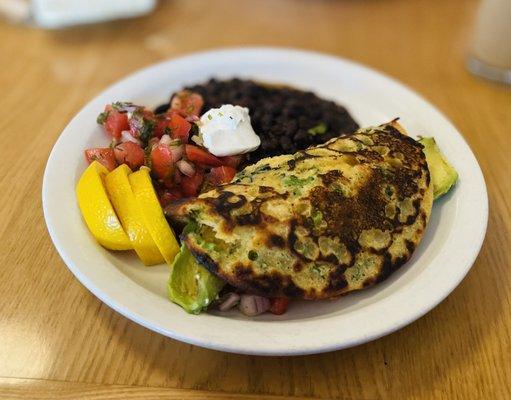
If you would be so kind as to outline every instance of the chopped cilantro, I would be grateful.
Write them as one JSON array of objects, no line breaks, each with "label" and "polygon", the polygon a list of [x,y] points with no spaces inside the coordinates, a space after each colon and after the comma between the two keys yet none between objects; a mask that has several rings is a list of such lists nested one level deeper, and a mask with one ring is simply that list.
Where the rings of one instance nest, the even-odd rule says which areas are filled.
[{"label": "chopped cilantro", "polygon": [[141,130],[140,131],[140,138],[143,142],[147,142],[153,136],[155,125],[156,125],[154,121],[144,118],[144,123]]},{"label": "chopped cilantro", "polygon": [[198,135],[199,133],[199,127],[196,123],[192,123],[191,125],[191,129],[190,131],[192,135]]},{"label": "chopped cilantro", "polygon": [[313,135],[312,136],[325,134],[327,131],[327,125],[324,123],[322,122],[317,125],[311,128],[306,132],[311,135]]},{"label": "chopped cilantro", "polygon": [[97,118],[97,123],[101,125],[103,125],[108,117],[109,113],[109,111],[105,111],[105,112],[100,113]]},{"label": "chopped cilantro", "polygon": [[198,228],[198,226],[196,222],[192,221],[193,222],[189,222],[184,228],[182,232],[184,235],[191,233],[196,232]]},{"label": "chopped cilantro", "polygon": [[117,111],[122,112],[126,112],[130,109],[133,110],[133,109],[138,107],[139,106],[135,106],[133,103],[129,102],[116,102],[112,103],[112,108]]},{"label": "chopped cilantro", "polygon": [[284,184],[288,186],[303,186],[314,181],[314,177],[312,176],[305,178],[301,179],[294,175],[291,175],[284,179]]},{"label": "chopped cilantro", "polygon": [[208,114],[207,118],[208,116],[208,120],[212,120],[213,118],[211,114]]},{"label": "chopped cilantro", "polygon": [[312,214],[312,220],[315,226],[318,226],[323,220],[323,215],[321,211],[317,210]]},{"label": "chopped cilantro", "polygon": [[271,169],[269,164],[263,164],[255,169],[253,173],[256,174],[262,172],[267,171]]},{"label": "chopped cilantro", "polygon": [[302,194],[300,189],[305,185],[314,181],[314,177],[312,176],[305,178],[301,179],[294,175],[289,175],[291,176],[286,177],[283,182],[286,186],[294,188],[293,193],[294,195],[298,195]]}]

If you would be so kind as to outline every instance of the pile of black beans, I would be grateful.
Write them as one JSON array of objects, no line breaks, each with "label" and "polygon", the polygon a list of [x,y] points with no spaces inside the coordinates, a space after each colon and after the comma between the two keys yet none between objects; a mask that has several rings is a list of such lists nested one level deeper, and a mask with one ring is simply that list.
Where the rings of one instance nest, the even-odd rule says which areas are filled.
[{"label": "pile of black beans", "polygon": [[321,99],[313,93],[299,90],[284,86],[276,86],[259,83],[249,80],[234,79],[224,80],[211,79],[207,82],[185,88],[200,93],[203,97],[205,102],[203,111],[226,104],[233,104],[249,108],[252,126],[261,139],[261,146],[255,151],[249,154],[247,162],[252,163],[262,158],[281,154],[292,153],[316,144],[320,144],[334,137],[353,132],[359,127],[345,108],[332,101]]}]

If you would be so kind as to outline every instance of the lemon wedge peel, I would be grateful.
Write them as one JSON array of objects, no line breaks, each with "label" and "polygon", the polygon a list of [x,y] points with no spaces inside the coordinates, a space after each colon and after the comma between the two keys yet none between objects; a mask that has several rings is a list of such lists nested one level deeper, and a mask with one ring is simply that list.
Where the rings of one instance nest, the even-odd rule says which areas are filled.
[{"label": "lemon wedge peel", "polygon": [[140,170],[129,175],[129,180],[134,194],[143,215],[144,220],[148,229],[160,251],[167,263],[171,265],[180,248],[179,244],[163,213],[162,209],[155,192],[149,173],[149,168],[141,166]]},{"label": "lemon wedge peel", "polygon": [[104,183],[104,178],[108,174],[108,170],[97,161],[93,161],[84,172],[80,178],[76,187],[76,193],[79,207],[83,217],[91,233],[98,242],[104,247],[111,250],[127,250],[134,249],[117,216],[108,196]]},{"label": "lemon wedge peel", "polygon": [[165,261],[154,240],[144,220],[143,214],[135,197],[129,179],[129,175],[133,172],[126,164],[122,164],[106,175],[104,182],[108,194],[119,219],[132,244],[133,248],[143,263],[147,266],[161,264]]}]

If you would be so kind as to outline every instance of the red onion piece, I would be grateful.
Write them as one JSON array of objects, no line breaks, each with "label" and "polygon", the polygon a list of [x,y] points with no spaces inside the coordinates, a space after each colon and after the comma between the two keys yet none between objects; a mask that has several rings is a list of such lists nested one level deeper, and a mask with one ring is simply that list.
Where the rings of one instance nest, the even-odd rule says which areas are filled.
[{"label": "red onion piece", "polygon": [[149,149],[151,149],[151,150],[159,144],[159,139],[156,137],[151,137],[153,138],[149,139],[148,144]]},{"label": "red onion piece", "polygon": [[176,165],[179,170],[185,175],[190,177],[194,175],[195,173],[195,168],[192,164],[185,160],[181,159],[182,160],[177,161]]},{"label": "red onion piece", "polygon": [[180,184],[182,176],[178,169],[175,169],[174,172],[174,184],[178,185],[179,184]]},{"label": "red onion piece", "polygon": [[173,145],[170,146],[170,151],[172,156],[172,160],[175,161],[177,161],[181,159],[184,153],[185,148],[183,144],[175,146]]},{"label": "red onion piece", "polygon": [[171,137],[167,134],[164,134],[160,139],[160,144],[170,145],[172,141]]},{"label": "red onion piece", "polygon": [[190,115],[185,118],[188,122],[194,123],[199,121],[201,119],[196,115]]},{"label": "red onion piece", "polygon": [[263,313],[269,310],[270,306],[270,300],[264,297],[253,295],[246,295],[241,295],[239,307],[240,311],[244,314],[248,316],[255,316]]},{"label": "red onion piece", "polygon": [[240,300],[240,296],[237,293],[231,292],[223,296],[218,307],[220,311],[227,311],[229,310],[238,304]]},{"label": "red onion piece", "polygon": [[125,130],[121,132],[121,142],[132,142],[137,144],[141,146],[142,142],[133,136],[130,131],[126,130]]}]

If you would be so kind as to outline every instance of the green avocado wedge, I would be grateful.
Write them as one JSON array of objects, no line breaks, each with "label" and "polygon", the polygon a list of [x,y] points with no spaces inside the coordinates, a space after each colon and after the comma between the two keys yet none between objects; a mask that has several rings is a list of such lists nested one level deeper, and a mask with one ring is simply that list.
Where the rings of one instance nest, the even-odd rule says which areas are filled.
[{"label": "green avocado wedge", "polygon": [[434,199],[437,199],[448,192],[456,182],[458,178],[458,174],[451,164],[447,160],[441,152],[433,137],[422,137],[419,141],[424,147],[423,151],[424,151],[430,172],[433,185]]},{"label": "green avocado wedge", "polygon": [[226,283],[211,273],[197,262],[185,244],[182,244],[180,251],[176,256],[170,270],[170,275],[168,283],[168,296],[170,300],[179,305],[186,311],[191,314],[198,314],[208,306],[216,297],[224,285]]}]

